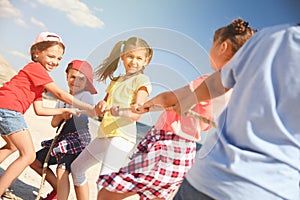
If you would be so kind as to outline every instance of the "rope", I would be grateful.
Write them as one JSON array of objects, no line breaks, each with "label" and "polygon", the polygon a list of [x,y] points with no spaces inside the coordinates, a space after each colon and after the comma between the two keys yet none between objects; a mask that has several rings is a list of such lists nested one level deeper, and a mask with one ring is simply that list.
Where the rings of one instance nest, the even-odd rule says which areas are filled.
[{"label": "rope", "polygon": [[[213,127],[216,128],[217,126],[216,122],[213,121],[207,118],[202,116],[198,113],[192,110],[188,110],[185,114],[186,116],[190,116],[196,118],[201,121],[208,124]],[[174,106],[170,106],[165,108],[159,105],[152,105],[149,110],[149,112],[153,112],[167,110],[173,110],[174,108]],[[119,108],[120,111],[124,111],[131,110],[131,108]],[[105,112],[109,112],[110,110],[111,109],[106,109]]]},{"label": "rope", "polygon": [[35,200],[39,200],[41,196],[45,181],[46,173],[48,167],[48,163],[50,156],[52,150],[59,135],[66,122],[66,120],[64,120],[57,131],[56,132],[56,133],[51,144],[48,152],[47,153],[43,166],[42,173],[42,177],[39,190],[38,194]]},{"label": "rope", "polygon": [[201,121],[210,125],[215,128],[217,127],[217,125],[214,121],[210,120],[205,117],[202,116],[195,112],[191,110],[189,110],[186,112],[186,116],[191,116],[196,118]]},{"label": "rope", "polygon": [[[186,116],[190,116],[194,117],[203,122],[206,123],[215,128],[217,127],[217,124],[213,121],[207,118],[202,116],[198,113],[192,110],[188,110],[185,114]],[[174,108],[174,106],[171,106],[164,108],[162,106],[158,105],[154,105],[152,106],[151,106],[149,110],[150,112],[153,111],[171,110],[175,109]],[[123,109],[125,109],[124,107]]]}]

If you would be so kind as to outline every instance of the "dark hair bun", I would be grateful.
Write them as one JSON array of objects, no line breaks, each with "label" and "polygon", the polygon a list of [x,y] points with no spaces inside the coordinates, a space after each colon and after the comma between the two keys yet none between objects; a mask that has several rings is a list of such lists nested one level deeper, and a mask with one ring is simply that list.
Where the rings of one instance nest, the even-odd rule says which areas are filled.
[{"label": "dark hair bun", "polygon": [[229,25],[231,29],[231,31],[235,34],[242,34],[246,32],[248,27],[249,27],[249,23],[241,19],[237,19],[235,20]]}]

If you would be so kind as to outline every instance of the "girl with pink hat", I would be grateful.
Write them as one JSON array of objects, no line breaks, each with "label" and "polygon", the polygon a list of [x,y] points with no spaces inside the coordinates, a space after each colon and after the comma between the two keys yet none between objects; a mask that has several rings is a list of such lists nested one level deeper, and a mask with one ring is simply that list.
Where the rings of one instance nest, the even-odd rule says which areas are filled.
[{"label": "girl with pink hat", "polygon": [[42,95],[45,90],[51,93],[60,100],[81,109],[87,110],[91,116],[94,112],[94,107],[75,98],[70,94],[59,87],[52,79],[48,73],[58,67],[64,53],[65,47],[63,42],[60,36],[54,33],[46,32],[42,32],[37,37],[30,50],[32,62],[29,63],[22,69],[9,81],[4,84],[0,89],[0,131],[1,137],[8,143],[0,149],[0,163],[4,160],[11,154],[17,150],[19,151],[19,157],[14,161],[10,165],[3,174],[0,179],[0,197],[4,194],[7,189],[12,183],[22,172],[29,165],[35,160],[35,153],[33,141],[23,115],[32,103],[36,114],[41,116],[62,115],[73,115],[77,114],[76,110],[72,108],[48,108],[43,106]]}]

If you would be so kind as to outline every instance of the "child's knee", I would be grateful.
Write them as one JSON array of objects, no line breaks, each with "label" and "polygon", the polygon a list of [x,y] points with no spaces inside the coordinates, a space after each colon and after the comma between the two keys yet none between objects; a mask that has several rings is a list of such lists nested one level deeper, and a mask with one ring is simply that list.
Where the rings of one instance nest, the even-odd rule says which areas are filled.
[{"label": "child's knee", "polygon": [[71,171],[73,182],[73,183],[75,186],[79,186],[83,185],[87,182],[87,178],[86,177],[85,172],[79,171],[74,171],[72,167],[72,173]]},{"label": "child's knee", "polygon": [[35,169],[33,170],[40,168],[44,167],[43,166],[41,162],[39,160],[35,159],[34,162],[33,161],[30,165],[30,168]]},{"label": "child's knee", "polygon": [[16,146],[12,145],[8,145],[8,150],[13,153],[16,151],[17,151],[17,150]]},{"label": "child's knee", "polygon": [[29,165],[33,164],[36,158],[36,154],[34,153],[29,153],[25,154],[22,155],[21,153],[20,156],[27,165]]}]

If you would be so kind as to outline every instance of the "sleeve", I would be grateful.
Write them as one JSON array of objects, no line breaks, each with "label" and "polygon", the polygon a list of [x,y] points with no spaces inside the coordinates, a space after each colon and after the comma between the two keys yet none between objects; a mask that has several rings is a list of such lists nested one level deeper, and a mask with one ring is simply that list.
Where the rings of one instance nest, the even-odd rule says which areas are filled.
[{"label": "sleeve", "polygon": [[63,101],[57,100],[55,107],[56,108],[63,108],[65,106],[63,104],[65,103],[61,102]]},{"label": "sleeve", "polygon": [[53,82],[52,78],[50,77],[48,73],[42,65],[38,63],[30,63],[24,68],[24,72],[29,76],[32,82],[35,86],[39,86],[47,84]]},{"label": "sleeve", "polygon": [[149,94],[149,96],[152,91],[152,87],[149,77],[143,74],[142,74],[136,78],[135,85],[136,90],[139,90],[139,88],[144,87],[146,87],[148,94]]},{"label": "sleeve", "polygon": [[222,69],[221,73],[222,79],[222,83],[225,88],[233,88],[234,84],[235,86],[236,80],[234,74],[234,73],[233,69],[229,67],[226,67]]},{"label": "sleeve", "polygon": [[[203,117],[208,118],[206,119],[212,120],[212,112],[211,101],[209,100],[205,100],[207,101],[202,101],[195,105],[192,110],[198,113]],[[189,83],[190,90],[193,91],[208,77],[209,77],[209,74],[204,74],[206,75],[203,75],[193,81]],[[201,131],[206,131],[210,129],[210,125],[204,122],[200,121],[199,122],[199,123]]]}]

